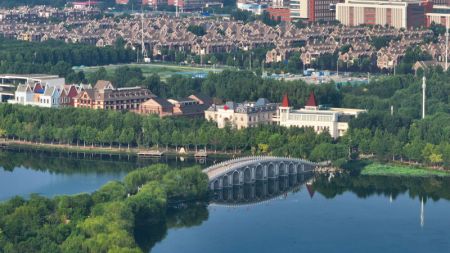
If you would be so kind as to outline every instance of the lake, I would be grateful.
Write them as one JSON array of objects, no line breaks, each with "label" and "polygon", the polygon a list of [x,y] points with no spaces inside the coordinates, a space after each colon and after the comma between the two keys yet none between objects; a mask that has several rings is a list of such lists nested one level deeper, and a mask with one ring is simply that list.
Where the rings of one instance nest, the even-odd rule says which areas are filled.
[{"label": "lake", "polygon": [[186,158],[182,160],[177,157],[164,157],[161,159],[142,160],[135,157],[124,156],[94,155],[70,153],[63,153],[35,151],[5,151],[0,151],[0,202],[17,195],[25,197],[32,193],[37,193],[44,196],[51,197],[56,195],[69,194],[75,194],[85,192],[93,192],[109,181],[114,180],[121,180],[126,174],[135,169],[156,163],[165,163],[175,167],[186,167],[196,165],[204,167],[216,160],[210,159],[202,161],[197,161],[193,158]]},{"label": "lake", "polygon": [[[450,252],[450,178],[416,178],[380,177],[353,175],[324,176],[305,174],[212,192],[210,202],[193,204],[186,207],[169,209],[167,219],[159,224],[143,225],[135,229],[136,241],[144,251],[153,253],[234,252],[384,252]],[[166,158],[162,160],[140,160],[134,157],[122,156],[99,156],[29,151],[14,152],[10,151],[0,151],[0,202],[17,195],[26,197],[33,192],[49,197],[62,194],[72,194],[94,191],[110,180],[121,180],[129,171],[154,163],[161,162],[180,168],[197,164],[204,167],[216,162],[210,159],[200,163],[194,159]]]},{"label": "lake", "polygon": [[[450,252],[450,179],[411,179],[351,176],[341,176],[330,179],[316,176],[312,178],[308,185],[303,184],[288,190],[283,194],[273,194],[274,198],[263,197],[259,203],[248,200],[244,201],[223,200],[222,195],[218,204],[213,203],[204,206],[202,211],[195,210],[196,216],[192,215],[193,210],[182,211],[169,218],[163,236],[149,251],[153,253],[236,252],[382,252]],[[245,196],[245,194],[235,194],[241,189],[237,189],[230,193],[221,193],[226,196]],[[187,225],[179,224],[183,217]]]}]

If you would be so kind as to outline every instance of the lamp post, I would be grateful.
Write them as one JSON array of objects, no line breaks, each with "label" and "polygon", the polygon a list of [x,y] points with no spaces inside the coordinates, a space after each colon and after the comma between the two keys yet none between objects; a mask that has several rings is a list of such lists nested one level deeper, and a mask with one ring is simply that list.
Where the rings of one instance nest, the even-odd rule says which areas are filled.
[{"label": "lamp post", "polygon": [[339,58],[337,61],[337,77],[339,77]]},{"label": "lamp post", "polygon": [[446,32],[445,34],[446,38],[446,42],[445,59],[445,71],[448,71],[448,49],[449,33],[449,18],[447,15],[446,24]]},{"label": "lamp post", "polygon": [[426,94],[426,77],[424,76],[423,75],[422,91],[422,119],[426,118],[425,117],[425,110]]}]

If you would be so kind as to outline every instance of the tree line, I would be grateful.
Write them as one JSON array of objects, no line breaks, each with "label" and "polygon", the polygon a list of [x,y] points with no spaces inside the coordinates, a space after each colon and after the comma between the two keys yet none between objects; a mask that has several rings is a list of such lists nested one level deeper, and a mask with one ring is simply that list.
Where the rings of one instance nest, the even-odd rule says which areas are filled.
[{"label": "tree line", "polygon": [[321,143],[320,147],[334,150],[325,156],[331,160],[335,160],[345,156],[346,146],[335,144],[328,133],[316,134],[312,129],[286,128],[275,126],[263,126],[238,130],[229,128],[219,129],[214,124],[203,119],[175,118],[161,118],[154,116],[142,116],[129,112],[101,111],[73,108],[66,108],[57,110],[2,104],[0,108],[0,114],[4,120],[0,124],[0,128],[4,130],[6,138],[36,142],[69,144],[83,146],[96,146],[129,148],[130,146],[151,147],[158,147],[162,149],[172,148],[178,150],[181,146],[190,151],[204,149],[211,151],[230,152],[234,153],[271,154],[309,158],[312,153],[314,158],[323,158],[314,149]]},{"label": "tree line", "polygon": [[309,85],[302,80],[290,81],[280,81],[261,77],[256,75],[250,71],[225,70],[219,73],[212,73],[211,71],[205,79],[188,77],[180,75],[174,75],[168,78],[164,81],[156,74],[149,76],[144,76],[141,69],[137,67],[132,67],[124,66],[115,69],[113,73],[108,73],[105,68],[100,68],[96,72],[88,74],[87,77],[90,83],[95,84],[97,80],[111,80],[116,87],[125,87],[140,86],[150,89],[156,96],[167,98],[176,98],[189,96],[194,93],[198,93],[223,100],[239,102],[248,101],[255,101],[259,98],[266,98],[273,102],[280,102],[284,94],[289,94],[292,105],[297,106],[304,105],[311,91],[313,91],[318,99],[321,103],[335,106],[339,106],[343,97],[332,82],[316,86]]},{"label": "tree line", "polygon": [[38,73],[55,74],[66,77],[68,83],[86,81],[83,73],[75,73],[72,68],[74,66],[92,66],[134,62],[135,58],[135,54],[133,50],[124,48],[123,46],[109,46],[101,48],[92,45],[82,44],[72,44],[61,41],[50,40],[42,42],[29,42],[0,38],[0,73],[10,73],[23,74]]},{"label": "tree line", "polygon": [[450,130],[448,126],[450,122],[450,106],[448,102],[450,91],[450,72],[444,73],[441,68],[422,73],[427,77],[426,108],[426,119],[421,119],[422,100],[421,91],[422,79],[420,75],[416,77],[409,75],[393,76],[381,78],[366,85],[340,88],[343,93],[342,106],[347,107],[355,107],[368,109],[369,113],[365,114],[350,122],[350,130],[343,140],[347,145],[357,147],[362,154],[375,154],[378,159],[385,160],[410,161],[433,165],[438,165],[450,168]]}]

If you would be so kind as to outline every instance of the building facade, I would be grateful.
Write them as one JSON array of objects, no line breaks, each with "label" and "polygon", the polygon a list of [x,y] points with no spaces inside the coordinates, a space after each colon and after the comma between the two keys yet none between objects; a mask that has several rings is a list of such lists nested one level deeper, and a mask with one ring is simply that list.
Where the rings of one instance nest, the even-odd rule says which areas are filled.
[{"label": "building facade", "polygon": [[74,99],[74,107],[81,108],[101,109],[118,110],[139,110],[140,104],[155,96],[147,89],[139,87],[116,88],[108,81],[99,80],[96,84],[93,89],[86,89],[79,93]]},{"label": "building facade", "polygon": [[434,5],[449,6],[450,6],[450,0],[434,0],[432,1]]},{"label": "building facade", "polygon": [[157,115],[161,117],[171,116],[204,117],[204,111],[210,107],[213,101],[208,97],[194,94],[186,98],[180,99],[167,99],[156,97],[152,98],[141,104],[141,107],[135,112],[142,114],[153,114]]},{"label": "building facade", "polygon": [[276,115],[278,104],[269,102],[266,98],[261,98],[254,102],[239,103],[229,102],[223,105],[213,105],[205,111],[205,117],[207,120],[216,122],[219,128],[223,128],[227,126],[238,129],[253,127],[263,124],[272,124],[272,118]]},{"label": "building facade", "polygon": [[332,21],[336,19],[335,7],[339,0],[291,0],[290,3],[290,14],[292,19],[304,19],[310,22],[323,21]]},{"label": "building facade", "polygon": [[27,105],[43,107],[52,108],[56,108],[73,106],[73,98],[79,93],[77,92],[82,90],[83,85],[70,85],[58,86],[46,84],[36,83],[34,84],[30,83],[25,84],[20,84],[18,85],[13,99],[8,100],[8,103],[15,104]]},{"label": "building facade", "polygon": [[391,1],[379,1],[357,0],[347,0],[343,3],[336,3],[336,19],[346,26],[373,25],[391,26],[397,28],[408,28],[424,26],[425,24],[425,16],[427,5],[421,1],[417,0]]},{"label": "building facade", "polygon": [[433,23],[437,24],[450,28],[450,5],[448,6],[443,5],[437,6],[438,5],[434,6],[432,10],[426,14],[426,23],[428,27]]},{"label": "building facade", "polygon": [[312,92],[305,107],[301,109],[295,110],[290,107],[288,97],[286,94],[283,98],[282,104],[279,108],[277,118],[274,120],[278,122],[280,126],[291,127],[297,127],[312,128],[317,133],[328,132],[334,139],[344,135],[348,128],[348,124],[351,119],[356,117],[361,113],[365,112],[365,110],[344,108],[327,108],[319,106],[316,102],[315,96]]},{"label": "building facade", "polygon": [[290,10],[289,8],[279,7],[271,7],[267,9],[267,13],[268,12],[271,19],[278,21],[286,22],[291,21]]},{"label": "building facade", "polygon": [[[9,95],[7,102],[12,104],[16,104],[55,108],[60,107],[60,96],[65,89],[65,79],[54,75],[35,74],[33,75],[4,75],[0,76],[0,87],[9,87],[9,93],[14,88],[14,95]],[[5,102],[5,99],[1,100]]]}]

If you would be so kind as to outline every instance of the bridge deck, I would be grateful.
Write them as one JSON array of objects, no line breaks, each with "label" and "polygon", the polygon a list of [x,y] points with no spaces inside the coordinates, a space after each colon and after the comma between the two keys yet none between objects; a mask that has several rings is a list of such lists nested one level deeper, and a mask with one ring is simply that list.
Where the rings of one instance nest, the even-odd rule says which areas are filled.
[{"label": "bridge deck", "polygon": [[315,166],[319,164],[305,160],[296,158],[277,157],[267,156],[255,156],[251,157],[247,157],[239,158],[223,162],[212,166],[202,171],[207,174],[210,181],[226,173],[235,169],[241,168],[261,162],[270,162],[272,161],[277,162],[281,161],[286,162],[293,162],[297,163],[299,162]]}]

